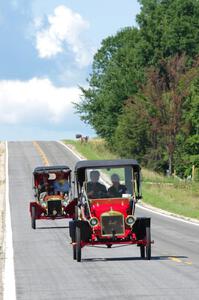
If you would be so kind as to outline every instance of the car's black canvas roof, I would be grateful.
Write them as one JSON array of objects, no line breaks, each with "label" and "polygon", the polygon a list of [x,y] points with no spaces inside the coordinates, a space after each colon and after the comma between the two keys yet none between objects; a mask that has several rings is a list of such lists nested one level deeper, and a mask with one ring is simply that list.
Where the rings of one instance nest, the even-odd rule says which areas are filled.
[{"label": "car's black canvas roof", "polygon": [[55,171],[53,172],[66,171],[71,171],[69,167],[65,165],[57,165],[59,166],[55,165],[57,166],[45,166],[37,167],[34,169],[33,174],[42,173],[48,172],[52,172]]},{"label": "car's black canvas roof", "polygon": [[78,171],[79,169],[94,168],[100,168],[115,167],[130,166],[134,166],[139,167],[139,165],[137,161],[133,159],[120,159],[116,160],[85,160],[79,161],[76,163],[75,170]]}]

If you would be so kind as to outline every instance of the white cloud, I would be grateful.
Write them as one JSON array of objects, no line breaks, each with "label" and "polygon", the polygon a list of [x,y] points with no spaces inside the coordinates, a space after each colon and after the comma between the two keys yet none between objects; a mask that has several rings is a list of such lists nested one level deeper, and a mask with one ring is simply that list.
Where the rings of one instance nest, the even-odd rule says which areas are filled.
[{"label": "white cloud", "polygon": [[53,14],[48,16],[48,27],[41,26],[42,22],[40,19],[38,30],[38,20],[36,20],[36,47],[41,58],[50,58],[59,54],[67,51],[71,51],[75,58],[76,63],[81,67],[87,66],[91,63],[94,50],[86,45],[83,40],[82,36],[89,27],[89,23],[85,20],[84,20],[80,14],[74,12],[70,9],[63,5],[59,5],[61,6],[56,7]]},{"label": "white cloud", "polygon": [[68,130],[73,129],[76,125],[76,121],[80,126],[80,122],[78,116],[74,114],[73,102],[78,102],[80,98],[80,90],[76,87],[65,88],[65,87],[55,87],[49,79],[44,79],[34,78],[28,81],[0,81],[0,125],[31,125],[35,126],[39,125],[43,128],[65,126]]}]

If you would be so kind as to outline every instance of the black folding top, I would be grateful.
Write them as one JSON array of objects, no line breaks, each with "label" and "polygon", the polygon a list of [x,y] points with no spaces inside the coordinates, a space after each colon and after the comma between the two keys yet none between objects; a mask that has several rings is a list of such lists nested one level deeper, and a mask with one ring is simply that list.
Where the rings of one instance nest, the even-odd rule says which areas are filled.
[{"label": "black folding top", "polygon": [[137,161],[133,159],[120,159],[116,160],[84,160],[76,162],[75,171],[77,171],[80,169],[84,169],[89,168],[87,169],[94,168],[100,168],[117,167],[130,166],[134,166],[139,168],[139,165]]},{"label": "black folding top", "polygon": [[46,166],[36,167],[33,172],[33,174],[43,173],[47,172],[45,173],[52,172],[60,172],[58,171],[62,172],[60,171],[64,172],[68,172],[72,170],[67,166],[65,165],[57,165],[55,166]]}]

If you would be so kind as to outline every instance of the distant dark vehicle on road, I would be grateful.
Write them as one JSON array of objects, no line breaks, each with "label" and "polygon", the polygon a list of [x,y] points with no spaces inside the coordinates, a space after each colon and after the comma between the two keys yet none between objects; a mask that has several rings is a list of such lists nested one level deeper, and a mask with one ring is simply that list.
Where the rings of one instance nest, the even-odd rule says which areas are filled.
[{"label": "distant dark vehicle on road", "polygon": [[136,218],[134,214],[136,201],[141,198],[141,192],[140,167],[136,160],[127,159],[121,160],[86,160],[77,162],[75,168],[76,183],[78,198],[77,204],[75,208],[75,219],[69,222],[70,235],[73,247],[73,258],[79,262],[81,261],[81,253],[84,246],[106,245],[109,249],[114,245],[129,245],[136,244],[140,249],[141,258],[151,259],[151,241],[150,218],[141,217]]},{"label": "distant dark vehicle on road", "polygon": [[36,220],[43,219],[52,219],[73,218],[74,214],[75,200],[72,201],[71,184],[71,169],[67,166],[42,166],[34,169],[33,176],[33,186],[35,194],[35,201],[31,202],[30,203],[31,224],[33,229],[36,229]]}]

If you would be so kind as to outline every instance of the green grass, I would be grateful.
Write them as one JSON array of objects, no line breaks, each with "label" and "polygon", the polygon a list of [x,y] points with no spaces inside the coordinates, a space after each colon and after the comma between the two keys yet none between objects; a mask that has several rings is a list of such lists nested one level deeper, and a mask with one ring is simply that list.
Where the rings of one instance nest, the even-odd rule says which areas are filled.
[{"label": "green grass", "polygon": [[190,189],[179,187],[162,184],[150,185],[144,182],[142,187],[143,197],[143,201],[156,207],[166,210],[170,212],[179,214],[187,217],[199,219],[199,190],[195,191],[193,187],[188,188]]},{"label": "green grass", "polygon": [[107,148],[105,142],[101,139],[95,139],[91,140],[87,143],[82,143],[81,145],[80,141],[68,140],[63,141],[67,144],[73,145],[78,152],[82,154],[86,158],[91,160],[110,159],[116,159],[117,157],[117,156],[110,152]]},{"label": "green grass", "polygon": [[[180,214],[187,217],[199,219],[199,182],[188,182],[171,177],[167,177],[156,173],[148,169],[142,168],[142,172],[143,182],[142,187],[143,201],[156,207],[175,213]],[[115,159],[120,158],[108,150],[105,142],[101,139],[93,139],[86,144],[82,144],[78,141],[70,140],[63,141],[67,144],[73,145],[77,151],[88,159]]]}]

